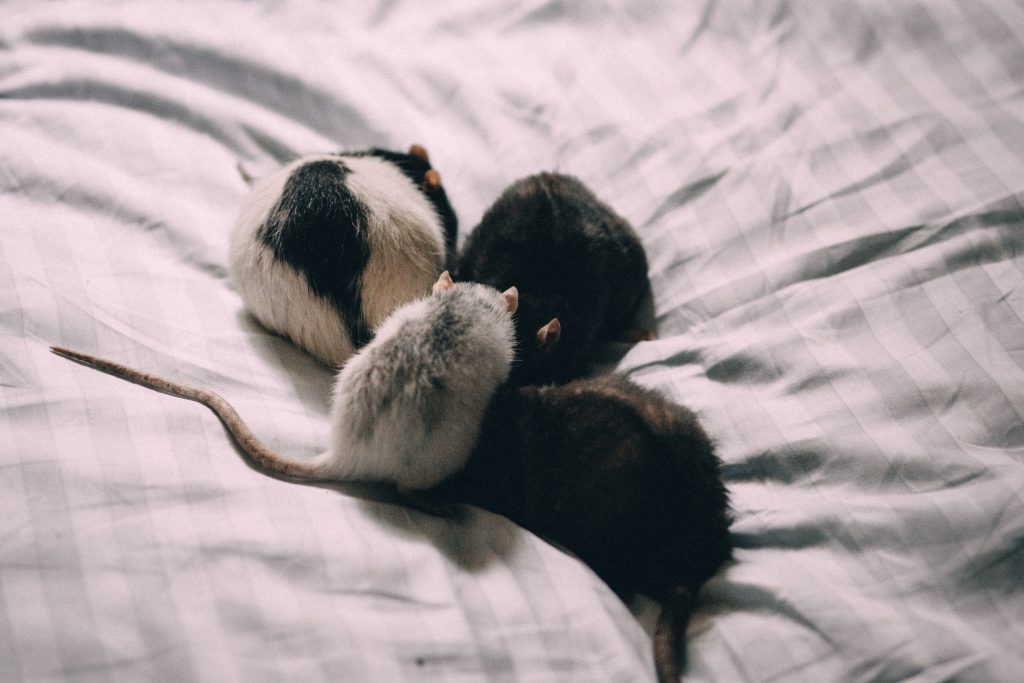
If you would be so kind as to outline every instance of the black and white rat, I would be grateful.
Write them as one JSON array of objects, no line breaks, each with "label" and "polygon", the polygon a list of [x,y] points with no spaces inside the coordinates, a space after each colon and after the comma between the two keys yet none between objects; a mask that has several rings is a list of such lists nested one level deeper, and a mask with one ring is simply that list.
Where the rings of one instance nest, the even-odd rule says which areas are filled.
[{"label": "black and white rat", "polygon": [[239,213],[231,236],[229,272],[247,308],[264,327],[288,338],[320,360],[337,368],[372,337],[374,329],[398,306],[427,293],[440,272],[454,262],[458,223],[436,170],[431,167],[426,149],[414,144],[408,154],[379,150],[305,156],[255,182]]},{"label": "black and white rat", "polygon": [[[509,187],[485,213],[479,225],[470,234],[459,256],[458,277],[502,288],[515,283],[522,295],[516,323],[518,356],[510,381],[515,384],[539,384],[565,381],[582,375],[587,361],[599,343],[609,341],[637,341],[653,337],[653,302],[645,252],[634,229],[575,177],[554,173],[541,173],[518,180]],[[648,311],[652,320],[642,321]]]},{"label": "black and white rat", "polygon": [[493,393],[506,380],[514,353],[512,316],[517,306],[518,294],[514,287],[503,292],[475,283],[453,283],[446,270],[434,285],[432,295],[400,306],[384,321],[374,339],[349,359],[336,378],[331,405],[331,442],[327,450],[311,460],[289,458],[271,451],[254,436],[234,409],[217,394],[154,376],[116,363],[58,347],[51,348],[58,355],[161,392],[202,403],[220,418],[251,464],[266,475],[302,483],[387,482],[406,495],[432,487],[464,466],[476,441],[483,414]]},{"label": "black and white rat", "polygon": [[695,596],[702,584],[732,558],[728,495],[720,474],[720,462],[695,413],[622,377],[607,375],[550,386],[503,387],[493,398],[471,457],[457,473],[428,493],[429,497],[470,503],[503,515],[525,528],[568,549],[586,563],[625,601],[642,592],[663,605],[655,636],[655,661],[660,681],[677,681],[684,652],[681,647]]}]

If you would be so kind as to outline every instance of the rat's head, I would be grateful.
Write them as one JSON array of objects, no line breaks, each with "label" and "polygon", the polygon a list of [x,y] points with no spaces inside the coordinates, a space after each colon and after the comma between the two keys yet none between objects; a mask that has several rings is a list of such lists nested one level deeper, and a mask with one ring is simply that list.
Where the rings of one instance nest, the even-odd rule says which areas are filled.
[{"label": "rat's head", "polygon": [[519,350],[518,358],[509,381],[518,386],[537,384],[554,384],[568,381],[575,374],[574,360],[567,351],[568,347],[564,342],[564,327],[559,316],[549,317],[545,315],[532,315],[528,314],[516,318],[516,346]]},{"label": "rat's head", "polygon": [[518,311],[519,295],[517,288],[513,286],[501,292],[489,286],[466,282],[455,284],[448,271],[443,271],[432,287],[432,295],[439,295],[457,291],[462,297],[478,301],[488,306],[501,316],[510,318]]},{"label": "rat's head", "polygon": [[446,239],[446,249],[450,257],[449,262],[454,256],[455,241],[457,234],[457,218],[441,182],[440,174],[432,167],[427,150],[419,144],[412,144],[406,154],[377,148],[370,150],[369,154],[382,158],[396,165],[430,201],[440,219]]},{"label": "rat's head", "polygon": [[521,298],[516,320],[517,360],[510,378],[510,383],[519,386],[564,383],[578,374],[578,360],[572,352],[574,345],[574,333],[578,333],[580,327],[558,307],[540,305],[525,293]]},{"label": "rat's head", "polygon": [[406,153],[374,148],[367,154],[379,157],[397,166],[420,190],[429,196],[433,192],[441,189],[441,181],[439,173],[432,168],[427,151],[423,146],[414,143]]},{"label": "rat's head", "polygon": [[490,392],[507,379],[515,356],[516,342],[513,318],[519,303],[518,289],[511,287],[502,292],[490,286],[468,282],[454,283],[446,270],[432,287],[432,298],[437,299],[437,308],[435,345],[439,348],[451,347],[454,340],[463,351],[461,355],[467,367],[472,369],[470,380],[474,390],[485,389]]}]

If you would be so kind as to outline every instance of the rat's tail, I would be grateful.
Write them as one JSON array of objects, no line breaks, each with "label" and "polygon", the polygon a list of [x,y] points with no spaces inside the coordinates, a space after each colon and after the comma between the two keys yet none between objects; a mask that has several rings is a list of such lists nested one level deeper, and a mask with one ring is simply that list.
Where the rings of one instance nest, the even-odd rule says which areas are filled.
[{"label": "rat's tail", "polygon": [[53,353],[64,358],[162,393],[200,403],[215,413],[251,464],[264,474],[294,482],[323,481],[323,476],[319,475],[315,460],[307,462],[290,460],[279,455],[268,448],[254,435],[231,405],[215,392],[175,382],[110,361],[60,347],[50,347]]},{"label": "rat's tail", "polygon": [[670,590],[662,606],[662,610],[658,620],[653,642],[655,666],[659,683],[678,683],[682,669],[685,665],[685,634],[694,603],[694,594],[687,586],[680,585]]}]

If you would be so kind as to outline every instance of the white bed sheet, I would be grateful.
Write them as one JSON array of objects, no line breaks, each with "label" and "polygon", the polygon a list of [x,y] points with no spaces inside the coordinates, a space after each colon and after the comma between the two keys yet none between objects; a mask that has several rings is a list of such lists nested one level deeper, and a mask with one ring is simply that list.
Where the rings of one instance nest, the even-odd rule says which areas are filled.
[{"label": "white bed sheet", "polygon": [[1014,2],[709,2],[671,9],[667,3],[532,2],[335,4],[222,1],[189,4],[61,2],[3,4],[0,33],[0,680],[642,680],[650,678],[650,604],[628,609],[579,562],[493,515],[478,510],[455,522],[266,478],[245,467],[215,418],[202,409],[75,366],[47,353],[50,343],[90,351],[217,390],[276,448],[311,455],[326,441],[330,371],[250,321],[225,275],[228,230],[245,190],[235,162],[261,173],[302,152],[426,144],[467,233],[504,187],[524,174],[551,168],[576,174],[637,227],[648,251],[661,337],[625,352],[617,369],[697,409],[718,442],[735,508],[736,561],[706,587],[689,637],[692,680],[1015,680],[1024,669],[1024,41],[1024,7]]}]

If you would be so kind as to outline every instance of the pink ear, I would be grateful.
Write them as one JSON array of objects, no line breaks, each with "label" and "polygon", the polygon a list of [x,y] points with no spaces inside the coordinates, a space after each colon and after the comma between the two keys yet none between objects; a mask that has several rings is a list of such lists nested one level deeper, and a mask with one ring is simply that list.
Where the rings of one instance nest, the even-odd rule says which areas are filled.
[{"label": "pink ear", "polygon": [[408,153],[412,156],[418,157],[423,161],[429,163],[429,157],[426,149],[422,146],[418,144],[413,144],[410,148]]},{"label": "pink ear", "polygon": [[431,169],[425,172],[423,184],[426,190],[435,190],[441,187],[441,179],[439,174],[435,169]]},{"label": "pink ear", "polygon": [[454,286],[453,280],[447,270],[442,272],[438,279],[432,287],[432,294],[438,294],[447,291]]},{"label": "pink ear", "polygon": [[560,339],[561,327],[558,318],[554,318],[539,329],[536,336],[537,342],[540,349],[547,350],[552,350]]},{"label": "pink ear", "polygon": [[518,307],[519,294],[517,288],[513,286],[503,292],[502,295],[506,302],[508,312],[513,314],[517,311]]}]

